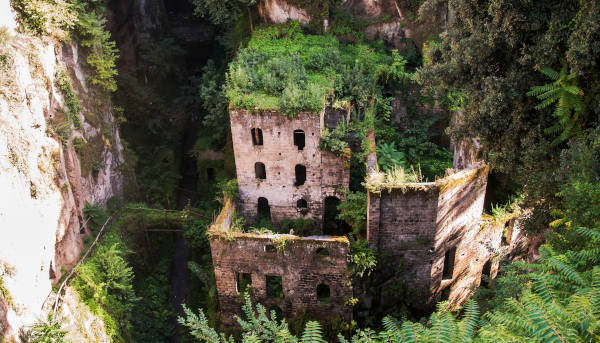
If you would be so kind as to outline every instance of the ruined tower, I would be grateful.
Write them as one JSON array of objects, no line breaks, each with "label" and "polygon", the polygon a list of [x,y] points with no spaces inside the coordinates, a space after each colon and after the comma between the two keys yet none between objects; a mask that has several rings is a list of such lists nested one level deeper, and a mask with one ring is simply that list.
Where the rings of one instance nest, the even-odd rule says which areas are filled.
[{"label": "ruined tower", "polygon": [[[292,117],[282,115],[275,111],[261,111],[253,112],[232,109],[230,113],[231,128],[238,184],[240,197],[238,205],[242,215],[248,222],[256,222],[263,218],[269,219],[277,226],[283,219],[313,219],[318,226],[322,225],[324,216],[330,216],[325,209],[335,210],[335,205],[342,196],[340,190],[348,189],[349,179],[349,164],[341,157],[319,147],[326,115],[301,112]],[[324,234],[334,234],[325,228]]]}]

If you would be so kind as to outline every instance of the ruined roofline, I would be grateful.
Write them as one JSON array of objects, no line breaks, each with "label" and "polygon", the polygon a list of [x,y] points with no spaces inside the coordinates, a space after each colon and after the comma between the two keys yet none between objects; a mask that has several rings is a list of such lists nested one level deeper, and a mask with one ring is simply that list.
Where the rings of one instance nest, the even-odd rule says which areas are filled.
[{"label": "ruined roofline", "polygon": [[376,148],[376,141],[374,131],[370,131],[366,134],[369,141],[369,152],[366,157],[367,171],[367,175],[365,179],[365,188],[372,193],[380,194],[383,189],[389,192],[393,190],[400,190],[404,192],[408,190],[430,191],[437,189],[442,191],[454,188],[458,184],[465,182],[474,178],[480,173],[490,169],[486,163],[481,161],[473,163],[463,169],[458,170],[452,169],[448,169],[449,174],[433,182],[387,182],[386,173],[379,170],[379,166],[377,161]]},{"label": "ruined roofline", "polygon": [[235,240],[240,238],[266,240],[272,241],[285,240],[315,241],[326,242],[337,242],[345,244],[349,246],[350,243],[346,236],[331,236],[323,235],[302,237],[297,235],[268,233],[244,232],[232,230],[233,219],[236,211],[236,202],[226,195],[225,194],[222,210],[210,226],[209,225],[208,234],[210,239],[217,238],[228,240]]}]

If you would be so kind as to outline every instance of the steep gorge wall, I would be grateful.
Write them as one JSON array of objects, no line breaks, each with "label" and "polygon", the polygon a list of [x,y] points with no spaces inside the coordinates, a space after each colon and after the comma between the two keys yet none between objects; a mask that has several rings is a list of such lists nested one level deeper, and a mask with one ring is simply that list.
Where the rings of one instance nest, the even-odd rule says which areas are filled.
[{"label": "steep gorge wall", "polygon": [[[15,337],[18,329],[31,324],[42,316],[42,309],[52,291],[52,286],[79,260],[84,234],[90,232],[83,225],[83,209],[86,202],[105,204],[111,197],[120,195],[123,181],[119,170],[124,161],[118,129],[111,109],[109,95],[97,93],[89,87],[81,53],[76,45],[66,45],[51,38],[26,35],[18,31],[14,12],[10,7],[9,0],[0,0],[0,247],[0,276],[5,306],[0,305],[0,336],[4,335],[7,340]],[[80,117],[83,125],[77,130],[65,118],[66,107],[64,97],[56,85],[57,70],[65,70],[83,107]]]},{"label": "steep gorge wall", "polygon": [[[418,6],[415,1],[397,0],[342,0],[341,4],[346,12],[355,18],[369,22],[364,32],[369,39],[382,40],[391,47],[404,51],[409,51],[413,47],[421,48],[424,42],[432,36],[442,32],[449,18],[449,14],[445,5],[441,4],[436,8],[429,10],[422,20],[418,18]],[[266,22],[280,23],[295,19],[304,25],[311,23],[316,26],[326,29],[330,23],[327,17],[331,15],[328,1],[287,0],[264,0],[259,3],[259,13]],[[325,17],[321,24],[320,17]]]}]

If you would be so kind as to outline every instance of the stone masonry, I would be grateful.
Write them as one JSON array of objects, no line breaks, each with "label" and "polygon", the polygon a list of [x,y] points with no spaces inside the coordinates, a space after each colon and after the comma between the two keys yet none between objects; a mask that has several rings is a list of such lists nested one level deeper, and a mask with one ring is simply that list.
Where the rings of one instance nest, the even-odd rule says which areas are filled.
[{"label": "stone masonry", "polygon": [[[225,325],[236,325],[234,314],[241,315],[241,307],[244,301],[241,293],[246,289],[239,281],[245,277],[251,288],[253,301],[262,303],[268,310],[280,310],[284,317],[290,318],[304,310],[313,318],[328,320],[338,317],[348,321],[352,319],[352,308],[344,305],[344,300],[352,297],[352,289],[346,278],[346,270],[348,266],[349,242],[345,237],[315,236],[302,238],[291,235],[282,235],[229,232],[229,227],[236,207],[230,200],[226,200],[225,207],[210,229],[211,238],[210,243],[220,307],[221,319]],[[281,291],[274,295],[268,295],[267,279],[280,277]],[[328,291],[323,298],[318,299],[317,288],[323,288]]]},{"label": "stone masonry", "polygon": [[[239,205],[242,216],[249,222],[255,222],[257,218],[259,197],[268,200],[272,221],[276,226],[284,219],[313,219],[320,226],[322,222],[325,198],[332,196],[342,198],[338,191],[341,187],[347,190],[349,182],[349,167],[342,158],[330,152],[324,151],[319,148],[324,116],[302,112],[291,118],[282,115],[275,111],[250,112],[232,109],[230,112],[231,128],[240,198]],[[306,180],[303,185],[295,186],[296,177],[295,169],[297,165],[305,166],[306,170]],[[305,147],[301,150],[294,144],[294,130],[303,130]],[[256,177],[255,166],[256,162],[265,164],[266,177],[262,179]],[[262,134],[262,144],[258,145],[253,144],[253,129],[260,129]],[[297,206],[299,199],[304,199],[308,206],[307,210],[302,210]]]}]

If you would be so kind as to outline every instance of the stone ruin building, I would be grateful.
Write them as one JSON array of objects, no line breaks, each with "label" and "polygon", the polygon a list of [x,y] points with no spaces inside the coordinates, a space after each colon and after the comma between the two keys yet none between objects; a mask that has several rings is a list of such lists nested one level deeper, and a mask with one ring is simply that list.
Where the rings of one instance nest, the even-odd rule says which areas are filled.
[{"label": "stone ruin building", "polygon": [[338,203],[342,196],[340,189],[348,189],[349,179],[349,164],[344,162],[343,158],[332,153],[320,149],[320,141],[325,114],[317,115],[304,112],[298,113],[293,119],[273,111],[264,111],[257,113],[249,113],[243,110],[230,110],[230,116],[232,137],[238,185],[240,197],[238,205],[242,216],[251,223],[257,221],[262,217],[270,218],[276,226],[284,219],[312,219],[321,226],[326,208],[332,208],[327,203]]},{"label": "stone ruin building", "polygon": [[[242,292],[251,284],[252,298],[286,317],[292,317],[305,311],[316,319],[331,319],[337,317],[347,320],[369,309],[362,300],[355,309],[346,305],[348,299],[359,296],[347,274],[350,249],[348,239],[326,224],[328,201],[339,202],[349,183],[349,165],[343,157],[320,149],[319,145],[323,127],[332,125],[326,114],[299,113],[293,119],[272,111],[248,112],[244,110],[230,109],[230,118],[239,193],[239,200],[226,199],[223,209],[209,230],[210,241],[222,321],[227,325],[235,325],[234,314],[241,314]],[[390,274],[390,282],[401,282],[407,290],[414,308],[431,309],[437,300],[447,300],[454,304],[462,304],[482,280],[482,274],[492,278],[497,271],[500,256],[521,247],[520,233],[511,220],[508,231],[503,223],[481,224],[489,168],[485,164],[462,160],[463,168],[435,182],[394,185],[382,185],[381,189],[368,191],[367,235],[369,247],[386,255],[384,266]],[[285,219],[313,219],[321,228],[322,236],[299,237],[292,234],[250,233],[239,232],[232,227],[237,212],[249,223],[256,223],[262,218],[270,219],[276,225]],[[374,135],[370,133],[371,151],[367,158],[368,173],[371,178],[378,174]],[[397,302],[397,295],[391,294],[379,302],[390,304]]]}]

